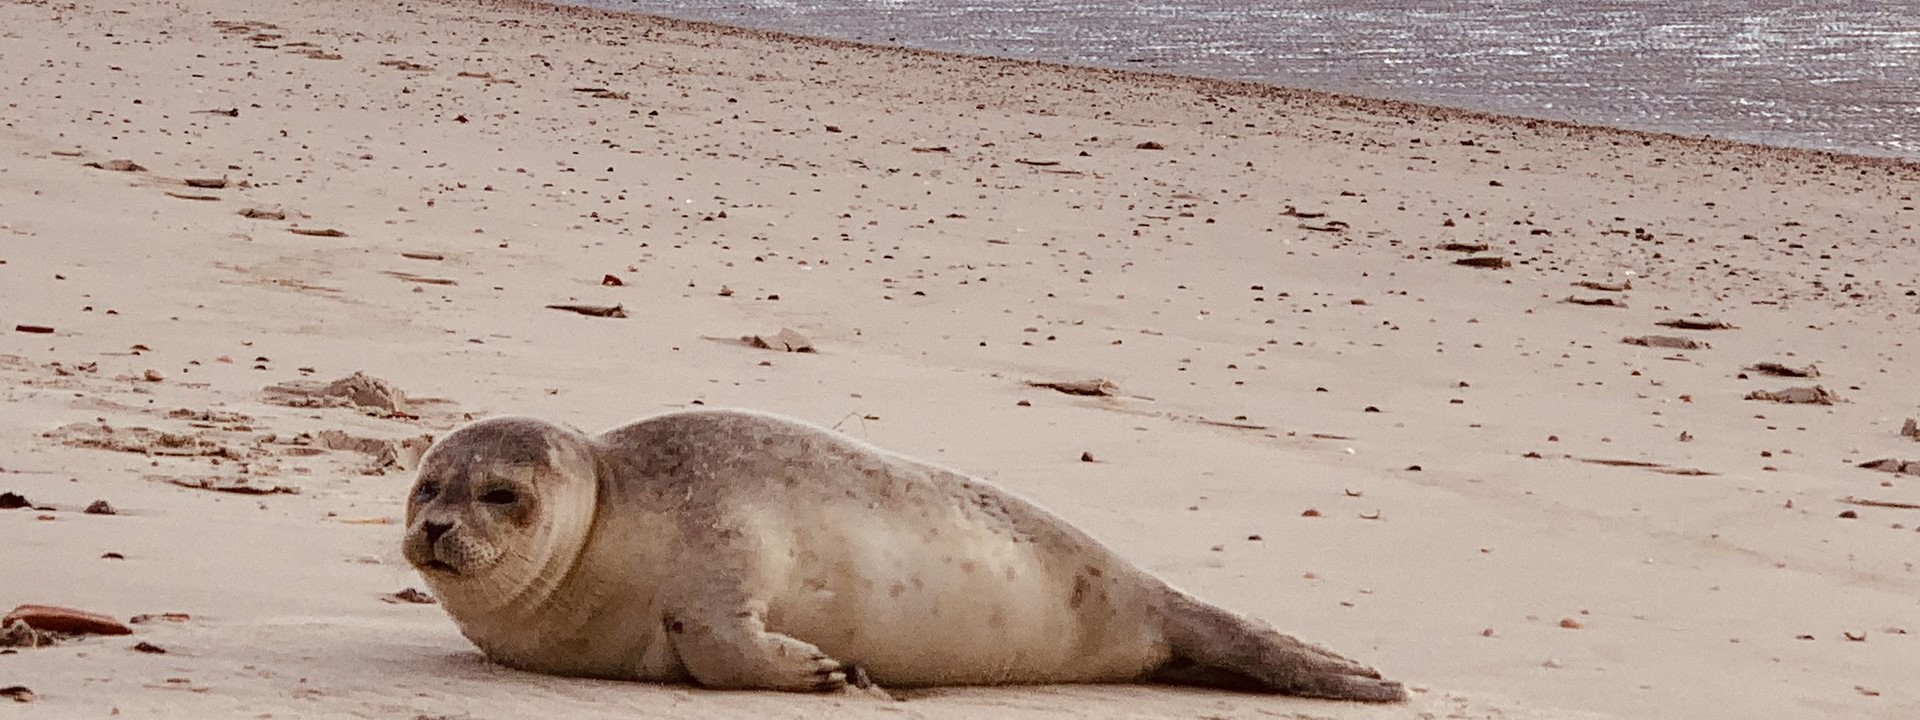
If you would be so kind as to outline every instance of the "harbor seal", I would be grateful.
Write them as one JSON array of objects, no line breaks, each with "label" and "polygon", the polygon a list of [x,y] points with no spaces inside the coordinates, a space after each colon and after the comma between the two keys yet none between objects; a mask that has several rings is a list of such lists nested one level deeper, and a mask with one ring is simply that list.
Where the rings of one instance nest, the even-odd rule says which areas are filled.
[{"label": "harbor seal", "polygon": [[1405,699],[1405,689],[1373,669],[1176,590],[1053,514],[986,481],[890,452],[820,426],[749,410],[691,410],[655,415],[593,436],[528,417],[501,417],[472,422],[435,443],[425,455],[409,499],[403,549],[466,638],[497,663],[528,671],[569,676],[697,684],[709,688],[831,691],[874,683],[885,686],[1162,682],[1348,700],[1387,702]]}]

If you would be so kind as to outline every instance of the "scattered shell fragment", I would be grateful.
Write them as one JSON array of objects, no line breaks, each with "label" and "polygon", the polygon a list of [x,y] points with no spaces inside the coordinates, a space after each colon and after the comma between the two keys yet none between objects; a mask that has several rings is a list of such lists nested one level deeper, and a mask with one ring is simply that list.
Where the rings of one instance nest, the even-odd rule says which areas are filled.
[{"label": "scattered shell fragment", "polygon": [[146,172],[147,168],[131,160],[115,159],[105,163],[91,162],[84,164],[87,167],[119,172]]},{"label": "scattered shell fragment", "polygon": [[816,353],[816,349],[809,339],[797,332],[787,328],[782,328],[779,332],[770,337],[759,335],[751,335],[740,337],[741,341],[755,348],[800,353]]},{"label": "scattered shell fragment", "polygon": [[1328,220],[1318,224],[1312,223],[1299,223],[1298,228],[1306,230],[1320,232],[1343,232],[1350,228],[1350,224],[1344,221],[1336,220]]},{"label": "scattered shell fragment", "polygon": [[404,603],[409,604],[436,604],[437,600],[430,594],[413,587],[409,587],[381,597],[383,601],[396,604]]},{"label": "scattered shell fragment", "polygon": [[172,622],[185,622],[191,619],[191,615],[187,613],[175,612],[166,612],[158,614],[149,613],[136,615],[129,619],[129,624],[142,624],[157,620]]},{"label": "scattered shell fragment", "polygon": [[33,648],[46,647],[58,644],[61,639],[59,633],[35,628],[25,622],[12,622],[0,627],[0,648]]}]

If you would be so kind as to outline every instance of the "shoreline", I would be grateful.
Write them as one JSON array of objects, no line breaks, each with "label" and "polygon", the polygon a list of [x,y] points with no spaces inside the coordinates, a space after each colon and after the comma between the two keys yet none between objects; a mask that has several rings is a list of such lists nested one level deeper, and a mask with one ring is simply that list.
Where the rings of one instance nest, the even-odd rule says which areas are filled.
[{"label": "shoreline", "polygon": [[1614,134],[1728,150],[1775,151],[1874,166],[1890,166],[1912,171],[1920,169],[1920,158],[1780,145],[1510,113],[1298,87],[1270,83],[1072,63],[929,49],[875,42],[808,35],[804,33],[653,14],[638,10],[623,10],[576,5],[553,0],[469,0],[479,5],[513,6],[533,10],[577,11],[608,19],[631,18],[691,30],[749,37],[768,41],[915,54],[966,61],[983,60],[1061,70],[1088,71],[1108,76],[1141,80],[1154,79],[1188,87],[1208,87],[1238,95],[1296,102],[1325,102],[1370,112],[1412,114],[1436,114],[1440,117],[1493,123],[1512,122],[1533,128],[1544,127],[1599,134]]}]

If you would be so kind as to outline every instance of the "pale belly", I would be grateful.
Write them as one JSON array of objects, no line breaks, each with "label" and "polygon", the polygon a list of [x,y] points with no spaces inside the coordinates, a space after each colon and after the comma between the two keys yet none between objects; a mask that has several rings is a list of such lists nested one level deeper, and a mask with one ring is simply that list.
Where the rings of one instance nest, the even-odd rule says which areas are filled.
[{"label": "pale belly", "polygon": [[836,659],[861,665],[882,685],[974,684],[1004,682],[1075,682],[1137,679],[1166,660],[1168,652],[1143,589],[1129,573],[1118,572],[1110,555],[1049,550],[986,524],[969,522],[956,510],[935,507],[906,516],[853,509],[827,509],[799,523],[784,517],[761,517],[767,530],[758,549],[764,562],[769,629],[817,645]]}]

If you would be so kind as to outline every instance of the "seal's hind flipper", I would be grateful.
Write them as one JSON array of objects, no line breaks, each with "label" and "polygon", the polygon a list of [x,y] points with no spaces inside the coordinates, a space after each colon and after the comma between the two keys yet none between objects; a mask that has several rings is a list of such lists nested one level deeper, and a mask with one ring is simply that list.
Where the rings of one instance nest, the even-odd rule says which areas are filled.
[{"label": "seal's hind flipper", "polygon": [[1261,691],[1320,698],[1374,702],[1398,702],[1406,699],[1406,691],[1400,682],[1381,679],[1378,671],[1337,654],[1282,633],[1261,622],[1247,618],[1176,592],[1165,613],[1166,631],[1174,657],[1151,676],[1154,681],[1245,691]]}]

